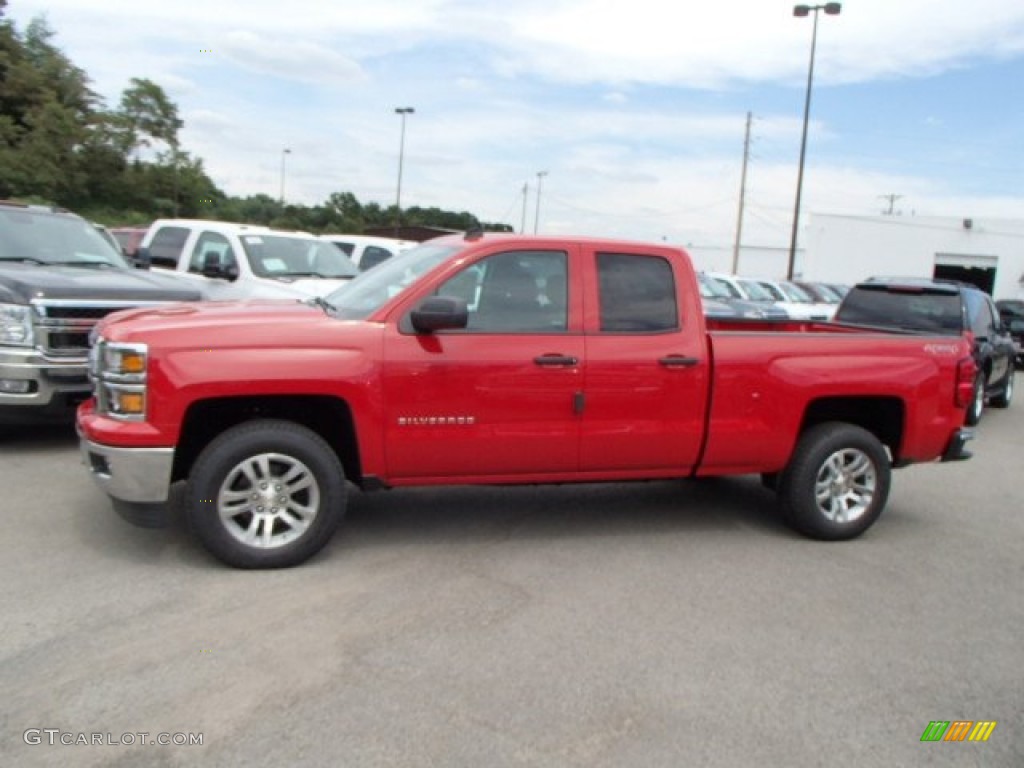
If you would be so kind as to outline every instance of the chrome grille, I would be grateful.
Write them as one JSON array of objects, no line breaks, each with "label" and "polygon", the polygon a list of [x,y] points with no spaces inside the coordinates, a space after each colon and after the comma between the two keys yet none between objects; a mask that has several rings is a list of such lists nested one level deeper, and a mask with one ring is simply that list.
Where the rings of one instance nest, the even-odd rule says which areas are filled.
[{"label": "chrome grille", "polygon": [[33,320],[37,346],[44,354],[55,357],[83,357],[88,353],[90,331],[105,316],[116,311],[144,306],[162,305],[168,302],[139,302],[104,300],[89,301],[79,300],[52,300],[43,299],[33,301]]}]

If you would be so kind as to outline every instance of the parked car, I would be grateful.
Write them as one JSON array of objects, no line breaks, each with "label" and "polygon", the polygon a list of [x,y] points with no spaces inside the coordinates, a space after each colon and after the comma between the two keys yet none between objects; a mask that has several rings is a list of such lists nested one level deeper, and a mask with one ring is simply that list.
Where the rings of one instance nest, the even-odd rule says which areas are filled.
[{"label": "parked car", "polygon": [[171,271],[187,276],[201,286],[211,299],[219,300],[261,298],[306,298],[325,295],[358,274],[358,269],[344,253],[326,241],[310,233],[272,229],[264,226],[206,220],[162,219],[152,224],[142,242],[138,259],[161,271]]},{"label": "parked car", "polygon": [[104,236],[97,225],[63,209],[1,201],[0,206],[0,423],[19,424],[38,422],[72,422],[75,407],[92,392],[87,372],[90,331],[101,318],[117,310],[182,301],[194,301],[204,298],[198,287],[173,275],[162,275],[132,268],[121,255],[119,247]]},{"label": "parked car", "polygon": [[783,310],[771,304],[759,303],[749,301],[736,297],[719,281],[702,272],[697,272],[699,291],[704,304],[705,316],[720,318],[734,317],[750,319],[784,320],[789,319],[788,314]]},{"label": "parked car", "polygon": [[725,289],[734,300],[740,300],[754,303],[767,313],[784,313],[786,318],[791,317],[763,287],[753,281],[733,275],[709,272],[704,274]]},{"label": "parked car", "polygon": [[995,302],[1001,318],[1015,344],[1016,352],[1016,367],[1024,367],[1024,301],[1018,300],[1000,300]]},{"label": "parked car", "polygon": [[971,426],[979,422],[986,404],[1001,408],[1008,407],[1012,401],[1016,352],[1013,340],[1009,334],[991,297],[974,286],[957,282],[916,278],[875,277],[855,285],[841,303],[834,318],[836,322],[901,330],[913,333],[966,336],[972,343],[972,352],[978,370],[972,396],[972,404],[966,415],[966,423]]},{"label": "parked car", "polygon": [[844,294],[840,292],[834,287],[828,284],[820,282],[802,281],[791,281],[813,298],[816,302],[826,304],[837,306]]},{"label": "parked car", "polygon": [[834,313],[836,305],[824,302],[818,302],[808,293],[792,282],[765,278],[751,278],[773,297],[777,304],[794,318],[812,320],[830,320]]},{"label": "parked car", "polygon": [[324,234],[322,238],[332,243],[346,254],[361,271],[365,271],[403,251],[418,245],[419,243],[412,241],[372,236],[341,234]]}]

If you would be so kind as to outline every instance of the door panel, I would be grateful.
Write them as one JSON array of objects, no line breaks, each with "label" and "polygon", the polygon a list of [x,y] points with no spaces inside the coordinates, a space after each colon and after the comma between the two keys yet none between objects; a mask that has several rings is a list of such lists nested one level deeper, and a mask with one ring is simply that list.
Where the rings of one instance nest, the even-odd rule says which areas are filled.
[{"label": "door panel", "polygon": [[581,428],[581,470],[590,471],[679,468],[683,474],[697,462],[703,438],[709,369],[698,301],[679,301],[673,264],[664,258],[642,254],[597,254],[593,254],[598,278],[585,294],[597,306],[587,319],[585,403]]},{"label": "door panel", "polygon": [[384,376],[385,440],[388,474],[393,479],[534,475],[574,473],[578,468],[579,420],[574,410],[582,387],[584,340],[571,320],[579,311],[568,278],[568,254],[560,251],[504,251],[473,262],[437,287],[431,294],[460,298],[469,306],[466,329],[414,335],[402,322],[386,330]]}]

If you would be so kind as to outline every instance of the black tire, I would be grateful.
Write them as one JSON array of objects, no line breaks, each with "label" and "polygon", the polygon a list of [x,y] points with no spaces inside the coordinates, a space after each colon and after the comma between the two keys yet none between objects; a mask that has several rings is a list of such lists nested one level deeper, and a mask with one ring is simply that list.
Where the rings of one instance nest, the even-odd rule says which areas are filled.
[{"label": "black tire", "polygon": [[972,393],[972,398],[967,410],[965,417],[965,424],[968,426],[975,426],[980,422],[985,406],[985,395],[984,391],[985,381],[985,376],[983,372],[979,372],[976,377]]},{"label": "black tire", "polygon": [[841,422],[830,422],[814,426],[802,435],[786,469],[779,478],[778,501],[783,517],[793,529],[811,538],[822,540],[844,540],[858,537],[875,522],[884,508],[890,488],[891,466],[887,451],[874,435],[861,427]]},{"label": "black tire", "polygon": [[997,408],[1006,408],[1010,406],[1013,397],[1014,381],[1015,372],[1011,365],[1008,370],[1002,391],[997,395],[991,398],[990,405]]},{"label": "black tire", "polygon": [[317,433],[290,421],[259,420],[238,425],[217,436],[198,456],[186,489],[186,512],[191,529],[209,553],[230,566],[249,569],[289,567],[300,564],[324,547],[343,518],[348,490],[343,469],[334,451]]},{"label": "black tire", "polygon": [[761,473],[760,476],[761,483],[764,488],[773,492],[777,490],[778,486],[779,473],[772,472],[774,473]]}]

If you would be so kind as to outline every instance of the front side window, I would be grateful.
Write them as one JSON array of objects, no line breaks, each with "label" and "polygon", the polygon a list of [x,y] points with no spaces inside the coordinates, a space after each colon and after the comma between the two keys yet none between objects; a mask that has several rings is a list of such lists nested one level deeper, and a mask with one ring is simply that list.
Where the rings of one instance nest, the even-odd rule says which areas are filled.
[{"label": "front side window", "polygon": [[597,258],[600,310],[600,328],[602,332],[623,333],[653,333],[679,329],[679,321],[674,274],[670,262],[660,257],[627,254],[599,253]]},{"label": "front side window", "polygon": [[215,232],[204,232],[197,240],[192,252],[189,265],[189,272],[202,274],[205,264],[212,260],[213,264],[217,265],[222,269],[237,266],[237,262],[228,239],[224,236]]},{"label": "front side window", "polygon": [[466,331],[510,333],[558,332],[567,330],[568,313],[567,274],[567,253],[559,251],[509,251],[493,255],[467,267],[441,285],[436,295],[457,297],[466,301],[469,312]]}]

